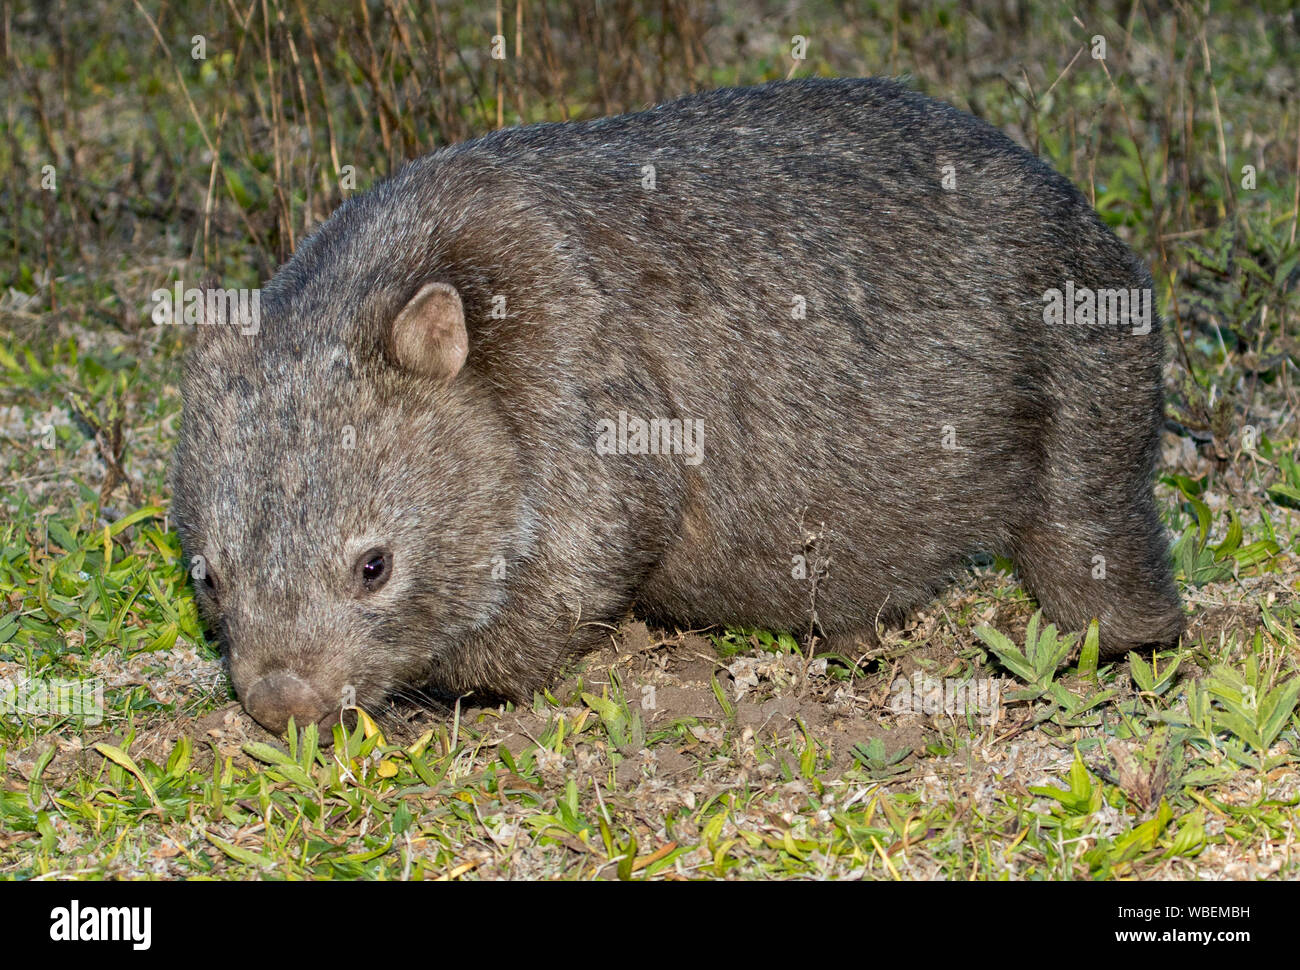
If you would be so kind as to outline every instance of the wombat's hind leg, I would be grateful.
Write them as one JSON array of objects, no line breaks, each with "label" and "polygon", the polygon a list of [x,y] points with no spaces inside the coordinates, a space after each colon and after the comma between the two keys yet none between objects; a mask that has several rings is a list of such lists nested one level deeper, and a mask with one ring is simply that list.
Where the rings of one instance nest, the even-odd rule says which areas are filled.
[{"label": "wombat's hind leg", "polygon": [[875,628],[865,627],[851,631],[838,631],[830,633],[818,633],[814,651],[815,655],[836,654],[850,661],[856,661],[866,653],[879,646],[880,640]]},{"label": "wombat's hind leg", "polygon": [[1046,512],[1020,531],[1012,554],[1028,591],[1037,599],[1048,619],[1064,630],[1083,631],[1094,617],[1100,622],[1100,653],[1112,659],[1130,651],[1174,644],[1183,630],[1185,622],[1168,555],[1168,545],[1146,483],[1135,483],[1129,487],[1140,489],[1138,500],[1118,482],[1098,482],[1095,478],[1055,492]]}]

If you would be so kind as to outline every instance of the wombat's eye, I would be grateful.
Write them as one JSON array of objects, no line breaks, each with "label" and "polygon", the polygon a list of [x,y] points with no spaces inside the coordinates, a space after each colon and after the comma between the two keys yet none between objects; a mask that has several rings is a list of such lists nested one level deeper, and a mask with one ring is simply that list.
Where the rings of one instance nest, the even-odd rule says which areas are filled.
[{"label": "wombat's eye", "polygon": [[355,574],[362,588],[368,592],[374,592],[384,585],[390,577],[392,569],[392,557],[386,548],[374,548],[367,551],[360,556],[354,568]]}]

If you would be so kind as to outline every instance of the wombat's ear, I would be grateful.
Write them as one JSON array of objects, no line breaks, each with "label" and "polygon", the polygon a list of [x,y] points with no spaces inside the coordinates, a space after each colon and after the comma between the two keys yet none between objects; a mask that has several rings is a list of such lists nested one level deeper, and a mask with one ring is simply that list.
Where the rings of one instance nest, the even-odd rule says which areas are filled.
[{"label": "wombat's ear", "polygon": [[390,326],[388,344],[400,367],[426,376],[444,380],[454,377],[464,365],[469,350],[463,303],[456,289],[443,281],[425,284],[397,315]]}]

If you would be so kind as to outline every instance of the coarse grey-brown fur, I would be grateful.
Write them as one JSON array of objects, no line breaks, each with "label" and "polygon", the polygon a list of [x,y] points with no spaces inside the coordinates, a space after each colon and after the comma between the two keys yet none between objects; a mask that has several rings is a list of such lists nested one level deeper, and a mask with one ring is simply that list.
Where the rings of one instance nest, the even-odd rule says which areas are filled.
[{"label": "coarse grey-brown fur", "polygon": [[[343,206],[305,242],[263,291],[261,332],[203,326],[185,375],[183,425],[174,463],[175,514],[186,552],[213,570],[214,591],[196,582],[205,614],[227,648],[236,690],[283,670],[307,683],[306,700],[270,706],[263,723],[333,715],[350,685],[363,707],[409,687],[519,699],[547,683],[567,657],[594,644],[633,607],[659,623],[806,630],[812,618],[832,645],[863,637],[932,597],[975,551],[1007,554],[1052,621],[1073,630],[1098,617],[1105,654],[1177,639],[1183,619],[1150,486],[1162,417],[1161,326],[1045,324],[1043,294],[1056,287],[1150,289],[1150,276],[1068,181],[987,124],[886,80],[805,80],[693,95],[648,111],[590,122],[511,128],[425,156]],[[451,283],[464,301],[469,361],[449,382],[415,374],[395,362],[387,331],[406,302],[428,281]],[[599,427],[620,415],[703,421],[703,460],[692,466],[679,455],[598,454]],[[374,594],[355,589],[354,559],[376,544],[392,550],[392,579]]]}]

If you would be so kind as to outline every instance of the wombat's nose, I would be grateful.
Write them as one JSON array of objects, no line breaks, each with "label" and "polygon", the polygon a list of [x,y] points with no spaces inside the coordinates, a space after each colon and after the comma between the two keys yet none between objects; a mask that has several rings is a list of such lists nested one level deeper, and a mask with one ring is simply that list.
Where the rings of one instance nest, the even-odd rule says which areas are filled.
[{"label": "wombat's nose", "polygon": [[294,717],[297,727],[302,728],[313,722],[321,722],[329,712],[329,706],[321,695],[297,675],[289,672],[279,671],[267,675],[258,680],[248,689],[243,700],[245,708],[253,718],[273,733],[280,734],[286,730],[290,717]]}]

